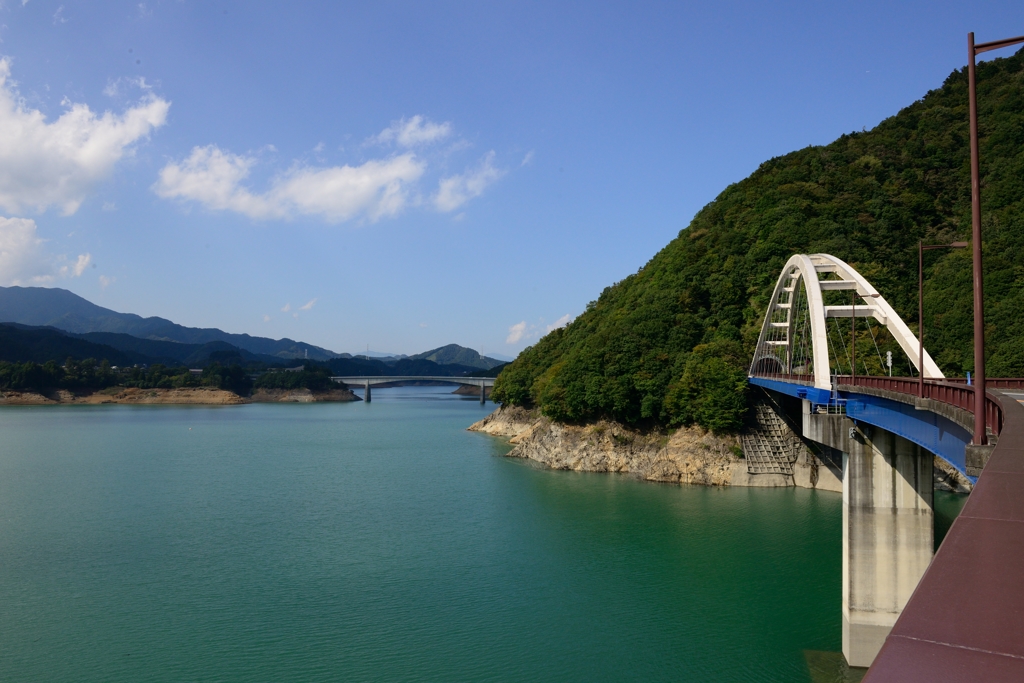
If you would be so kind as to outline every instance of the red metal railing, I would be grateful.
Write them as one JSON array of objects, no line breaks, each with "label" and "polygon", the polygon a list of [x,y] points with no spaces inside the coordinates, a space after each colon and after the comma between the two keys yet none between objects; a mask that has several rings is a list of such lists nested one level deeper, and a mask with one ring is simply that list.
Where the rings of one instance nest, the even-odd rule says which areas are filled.
[{"label": "red metal railing", "polygon": [[[967,384],[965,378],[951,378],[940,380],[924,380],[924,397],[957,407],[973,414],[975,405],[974,398],[975,386]],[[850,385],[896,392],[916,396],[920,396],[921,386],[918,378],[906,377],[865,376],[859,375],[855,377],[841,375],[833,377],[836,385]],[[986,427],[998,436],[1002,428],[1002,412],[998,399],[991,395],[986,395]],[[1024,390],[1024,378],[986,378],[987,387],[998,389],[1017,389]],[[813,375],[798,375],[778,373],[759,373],[755,376],[805,384],[813,382]]]},{"label": "red metal railing", "polygon": [[[957,379],[951,380],[926,380],[923,386],[925,398],[934,400],[960,408],[973,414],[975,403],[975,387]],[[858,376],[836,376],[835,383],[893,391],[916,396],[920,395],[921,388],[918,378]],[[1002,410],[998,401],[993,395],[986,395],[986,427],[998,436],[1002,428]],[[989,378],[985,381],[988,387],[1004,389],[1024,389],[1024,379],[1016,378]]]}]

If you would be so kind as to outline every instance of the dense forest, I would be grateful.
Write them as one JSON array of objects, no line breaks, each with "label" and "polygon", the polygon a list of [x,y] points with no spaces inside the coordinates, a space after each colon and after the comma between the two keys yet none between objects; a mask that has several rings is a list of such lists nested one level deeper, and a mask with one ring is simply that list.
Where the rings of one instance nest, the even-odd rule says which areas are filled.
[{"label": "dense forest", "polygon": [[[135,367],[114,370],[107,360],[97,361],[91,357],[79,361],[70,357],[61,365],[52,360],[42,363],[29,361],[12,363],[0,361],[0,390],[25,391],[47,391],[55,389],[82,390],[97,390],[117,386],[147,389],[158,388],[211,387],[228,390],[240,395],[247,395],[253,387],[253,382],[244,368],[237,365],[223,366],[218,363],[212,363],[202,370],[201,374],[194,374],[186,367],[169,367],[159,364],[143,368]],[[288,373],[294,375],[305,373]]]},{"label": "dense forest", "polygon": [[[606,417],[637,426],[696,424],[724,433],[740,429],[746,408],[746,371],[773,285],[787,259],[795,253],[828,252],[850,263],[874,285],[908,323],[917,319],[917,242],[940,243],[970,239],[970,204],[967,76],[965,68],[950,75],[942,86],[869,131],[845,135],[828,145],[811,147],[765,162],[749,178],[728,187],[639,272],[604,290],[573,323],[546,336],[501,371],[493,397],[504,404],[535,405],[553,419],[572,423]],[[986,298],[987,370],[990,376],[1024,376],[1024,211],[1024,53],[978,64],[978,76]],[[973,370],[971,263],[969,249],[930,253],[926,266],[927,347],[947,375]]]}]

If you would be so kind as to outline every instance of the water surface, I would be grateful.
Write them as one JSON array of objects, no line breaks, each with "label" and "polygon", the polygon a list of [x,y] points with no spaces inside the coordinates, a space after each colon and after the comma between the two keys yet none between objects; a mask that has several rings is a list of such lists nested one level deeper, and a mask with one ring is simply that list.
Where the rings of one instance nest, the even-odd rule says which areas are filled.
[{"label": "water surface", "polygon": [[509,449],[501,440],[464,430],[494,407],[452,397],[446,387],[375,390],[373,403],[204,407],[130,406],[4,408],[0,414],[0,681],[807,681],[806,651],[840,650],[841,495],[803,490],[724,489],[657,485],[619,476],[550,471],[500,456]]}]

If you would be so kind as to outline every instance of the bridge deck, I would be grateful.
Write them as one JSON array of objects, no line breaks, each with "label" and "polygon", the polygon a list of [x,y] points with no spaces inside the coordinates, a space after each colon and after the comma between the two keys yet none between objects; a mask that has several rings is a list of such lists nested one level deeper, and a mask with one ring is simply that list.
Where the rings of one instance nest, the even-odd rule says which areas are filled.
[{"label": "bridge deck", "polygon": [[868,683],[887,681],[1024,681],[1024,494],[1024,408],[1019,401],[1024,395],[1017,392],[998,395],[1004,425],[996,446],[964,508],[947,535],[864,680]]}]

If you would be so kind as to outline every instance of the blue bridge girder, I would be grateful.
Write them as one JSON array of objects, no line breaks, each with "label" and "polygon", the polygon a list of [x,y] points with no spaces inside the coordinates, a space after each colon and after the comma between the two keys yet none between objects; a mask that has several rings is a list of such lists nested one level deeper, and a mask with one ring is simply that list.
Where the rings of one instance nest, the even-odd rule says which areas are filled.
[{"label": "blue bridge girder", "polygon": [[973,483],[978,479],[967,474],[965,455],[967,446],[972,442],[972,434],[962,426],[946,417],[928,410],[921,410],[910,404],[872,395],[847,391],[830,391],[803,384],[759,377],[749,377],[749,383],[775,392],[810,401],[813,412],[819,406],[824,406],[826,410],[844,408],[846,416],[855,421],[883,429],[898,435],[918,445],[947,462]]}]

